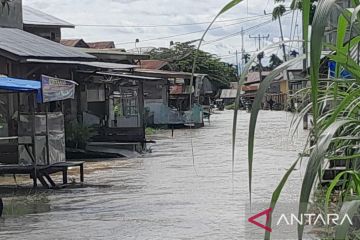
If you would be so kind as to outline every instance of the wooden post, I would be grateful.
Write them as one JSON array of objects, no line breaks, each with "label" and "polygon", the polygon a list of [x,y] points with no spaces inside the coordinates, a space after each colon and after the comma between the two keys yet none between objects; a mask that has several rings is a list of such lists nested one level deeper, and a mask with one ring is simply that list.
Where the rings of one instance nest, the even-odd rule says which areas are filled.
[{"label": "wooden post", "polygon": [[306,113],[303,118],[303,128],[304,130],[308,130],[309,129],[308,120],[308,113]]}]

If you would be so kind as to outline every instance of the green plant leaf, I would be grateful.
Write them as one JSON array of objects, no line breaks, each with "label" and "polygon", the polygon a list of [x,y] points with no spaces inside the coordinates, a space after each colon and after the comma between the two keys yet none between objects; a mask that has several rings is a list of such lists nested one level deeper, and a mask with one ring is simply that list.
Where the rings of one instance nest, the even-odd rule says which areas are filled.
[{"label": "green plant leaf", "polygon": [[219,13],[218,16],[222,15],[223,14],[234,7],[238,4],[244,0],[234,0],[230,2],[224,7],[223,8]]},{"label": "green plant leaf", "polygon": [[[286,173],[283,177],[276,189],[273,193],[270,205],[271,210],[272,208],[272,212],[270,215],[270,217],[267,223],[267,226],[271,228],[272,220],[272,214],[273,213],[279,198],[284,186],[286,183],[290,175],[294,170],[301,158],[300,158],[294,162],[294,163]],[[265,233],[264,239],[266,240],[270,239],[270,237],[271,233],[267,231]]]},{"label": "green plant leaf", "polygon": [[[299,217],[306,213],[307,209],[307,203],[308,203],[315,179],[317,175],[329,146],[336,132],[342,127],[346,124],[354,122],[350,120],[340,120],[342,121],[337,121],[331,125],[322,133],[318,139],[317,143],[310,155],[303,181],[301,191],[299,207]],[[304,226],[299,224],[298,227],[298,238],[302,239],[304,228]]]},{"label": "green plant leaf", "polygon": [[280,74],[290,66],[304,59],[305,59],[305,55],[304,55],[288,61],[282,64],[274,70],[261,82],[254,101],[252,107],[251,115],[250,120],[248,140],[248,160],[249,182],[249,190],[251,194],[252,187],[252,171],[254,150],[255,132],[257,121],[258,116],[264,96],[270,85],[273,80]]},{"label": "green plant leaf", "polygon": [[330,15],[330,11],[336,0],[330,0],[326,1],[320,1],[317,7],[312,25],[311,40],[310,45],[311,53],[310,57],[311,61],[310,73],[311,73],[311,93],[313,112],[313,116],[314,128],[315,140],[318,136],[317,122],[319,114],[318,93],[319,79],[319,75],[321,56],[322,51],[323,47],[323,38],[328,17]]},{"label": "green plant leaf", "polygon": [[[220,16],[243,1],[244,0],[232,0],[218,13],[210,24],[205,31],[202,36],[200,40],[196,51],[195,51],[192,69],[192,73],[190,81],[190,86],[193,86],[195,72],[196,70],[197,59],[198,57],[199,51],[206,35],[212,26]],[[190,104],[192,108],[192,93],[190,93]]]},{"label": "green plant leaf", "polygon": [[334,189],[337,185],[342,177],[346,174],[350,174],[353,173],[349,171],[345,171],[338,174],[331,183],[326,193],[325,200],[325,209],[328,210],[328,207],[331,199],[331,195]]},{"label": "green plant leaf", "polygon": [[[350,218],[351,219],[353,218],[355,214],[357,214],[360,205],[360,201],[358,200],[353,200],[355,201],[345,202],[344,202],[342,207],[340,211],[339,219],[343,219],[346,215],[347,214]],[[350,225],[351,224],[347,221],[343,221],[345,222],[341,225],[336,226],[335,237],[336,240],[340,240],[347,239],[347,235],[349,231]]]}]

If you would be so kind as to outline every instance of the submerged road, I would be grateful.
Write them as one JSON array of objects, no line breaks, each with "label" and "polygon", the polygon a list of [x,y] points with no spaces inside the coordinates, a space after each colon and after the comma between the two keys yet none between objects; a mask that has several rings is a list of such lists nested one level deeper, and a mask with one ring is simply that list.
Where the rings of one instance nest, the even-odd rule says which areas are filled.
[{"label": "submerged road", "polygon": [[[88,173],[85,180],[91,187],[76,189],[64,189],[46,195],[48,211],[24,215],[19,217],[10,216],[0,220],[0,239],[45,239],[157,239],[248,239],[245,234],[245,209],[249,201],[247,159],[247,134],[250,114],[240,111],[237,138],[235,169],[232,173],[231,147],[232,121],[233,111],[225,111],[212,116],[211,124],[206,124],[205,128],[193,130],[176,130],[173,139],[169,130],[157,136],[157,144],[151,145],[152,153],[137,159],[117,160],[100,163],[86,163]],[[269,203],[272,192],[286,171],[296,159],[302,150],[307,132],[300,131],[292,138],[289,134],[289,125],[293,117],[291,113],[265,111],[261,112],[256,134],[253,185],[253,203]],[[301,171],[296,171],[290,178],[281,199],[288,201],[297,200],[302,177]]]}]

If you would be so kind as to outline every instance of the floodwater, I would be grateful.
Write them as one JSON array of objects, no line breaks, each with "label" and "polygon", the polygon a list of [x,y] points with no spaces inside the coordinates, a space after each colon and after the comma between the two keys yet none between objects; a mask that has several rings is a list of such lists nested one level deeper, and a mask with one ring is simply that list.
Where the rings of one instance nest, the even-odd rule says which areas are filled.
[{"label": "floodwater", "polygon": [[[176,130],[173,139],[169,130],[156,137],[158,143],[151,145],[152,153],[135,159],[117,160],[100,163],[87,163],[86,187],[77,189],[65,189],[45,194],[49,211],[19,216],[10,216],[0,220],[0,239],[85,239],[240,239],[248,239],[245,234],[245,209],[249,201],[247,158],[247,131],[250,114],[239,111],[235,168],[233,172],[231,156],[232,111],[225,111],[212,116],[210,126],[207,122],[205,128],[193,130]],[[289,113],[264,111],[260,113],[258,127],[256,133],[253,185],[253,202],[269,202],[273,191],[286,171],[298,157],[298,153],[302,151],[307,133],[300,130],[292,138],[288,131],[293,115]],[[280,199],[288,201],[297,199],[302,177],[301,171],[296,171],[290,178]]]}]

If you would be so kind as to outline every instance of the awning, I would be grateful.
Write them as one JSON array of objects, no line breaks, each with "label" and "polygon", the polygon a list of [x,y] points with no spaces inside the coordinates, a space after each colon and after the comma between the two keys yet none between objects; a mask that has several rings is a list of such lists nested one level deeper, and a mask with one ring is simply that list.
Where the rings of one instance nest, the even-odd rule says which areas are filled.
[{"label": "awning", "polygon": [[19,79],[6,77],[0,77],[0,90],[14,91],[17,92],[23,92],[40,91],[41,89],[41,82],[38,81],[28,80]]},{"label": "awning", "polygon": [[41,102],[42,98],[41,86],[41,82],[32,80],[28,80],[12,78],[8,77],[0,77],[0,90],[2,90],[14,92],[36,92],[36,98],[38,102]]},{"label": "awning", "polygon": [[85,61],[75,61],[57,60],[53,60],[33,59],[26,59],[25,62],[28,63],[36,63],[53,64],[57,64],[74,65],[78,65],[87,66],[104,69],[112,69],[116,70],[129,69],[133,69],[138,67],[137,65],[121,64],[115,63],[101,62],[93,61],[89,62]]}]

